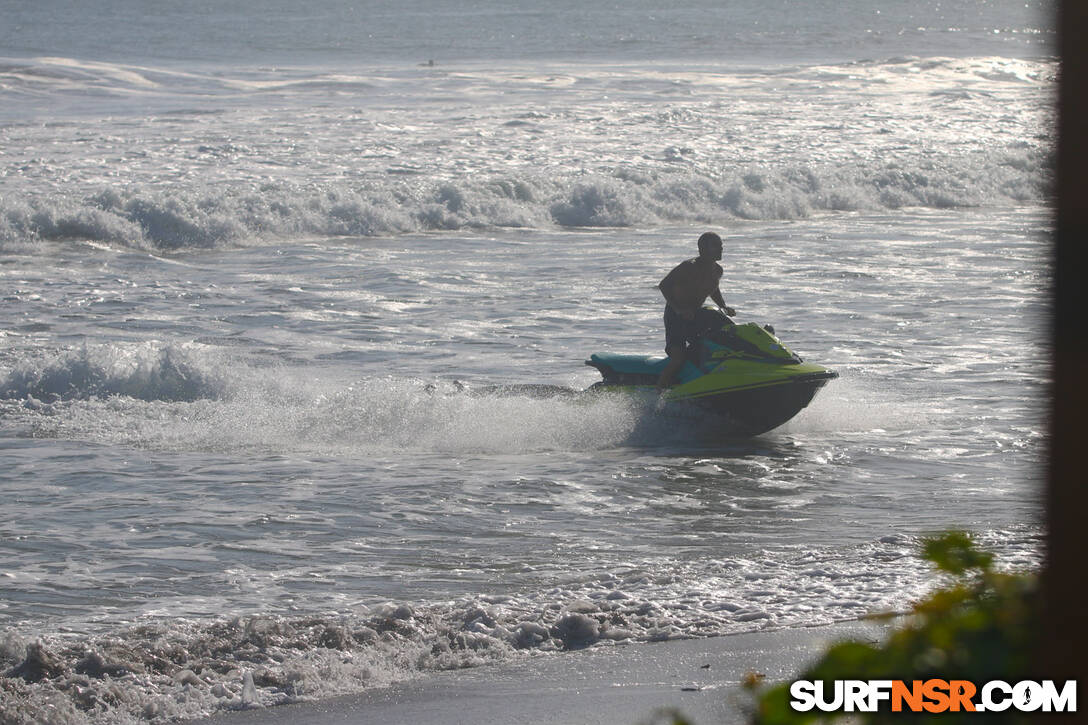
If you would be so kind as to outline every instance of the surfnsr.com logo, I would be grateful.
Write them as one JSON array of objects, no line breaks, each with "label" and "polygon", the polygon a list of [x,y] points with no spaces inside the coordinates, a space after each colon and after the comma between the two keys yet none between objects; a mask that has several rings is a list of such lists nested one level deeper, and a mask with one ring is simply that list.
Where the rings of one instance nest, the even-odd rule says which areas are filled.
[{"label": "surfnsr.com logo", "polygon": [[886,709],[892,712],[936,713],[949,712],[1003,712],[1011,708],[1023,712],[1076,712],[1076,681],[1070,680],[1060,684],[1050,680],[1010,683],[998,680],[986,682],[980,686],[970,681],[931,679],[927,680],[837,680],[832,682],[800,680],[792,683],[790,689],[792,710],[807,713],[815,708],[825,712],[875,712]]}]

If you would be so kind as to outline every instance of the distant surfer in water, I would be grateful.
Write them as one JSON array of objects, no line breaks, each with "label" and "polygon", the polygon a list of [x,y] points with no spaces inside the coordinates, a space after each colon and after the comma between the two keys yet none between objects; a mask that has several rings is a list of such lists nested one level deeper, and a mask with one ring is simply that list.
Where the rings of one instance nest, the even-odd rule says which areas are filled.
[{"label": "distant surfer in water", "polygon": [[697,322],[697,314],[708,296],[728,316],[735,316],[735,310],[724,303],[719,286],[723,271],[718,262],[722,257],[723,244],[719,234],[707,231],[698,238],[699,257],[678,264],[658,285],[667,303],[664,314],[666,350],[670,360],[658,379],[657,387],[662,390],[670,386],[675,375],[683,365],[687,348],[692,345],[700,332]]}]

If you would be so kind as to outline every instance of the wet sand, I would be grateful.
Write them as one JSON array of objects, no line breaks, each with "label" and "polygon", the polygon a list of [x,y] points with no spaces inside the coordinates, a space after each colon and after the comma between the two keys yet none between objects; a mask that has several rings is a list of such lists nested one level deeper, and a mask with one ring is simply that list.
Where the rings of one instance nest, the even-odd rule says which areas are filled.
[{"label": "wet sand", "polygon": [[427,725],[456,725],[506,723],[521,725],[638,725],[642,723],[669,722],[666,712],[677,711],[697,725],[745,723],[747,706],[751,701],[740,683],[751,672],[763,674],[770,682],[792,679],[831,642],[847,638],[877,639],[883,629],[877,623],[851,622],[831,626],[658,643],[601,648],[562,655],[531,658],[513,663],[430,675],[368,693],[319,702],[224,713],[203,721],[207,725],[361,725],[368,723]]}]

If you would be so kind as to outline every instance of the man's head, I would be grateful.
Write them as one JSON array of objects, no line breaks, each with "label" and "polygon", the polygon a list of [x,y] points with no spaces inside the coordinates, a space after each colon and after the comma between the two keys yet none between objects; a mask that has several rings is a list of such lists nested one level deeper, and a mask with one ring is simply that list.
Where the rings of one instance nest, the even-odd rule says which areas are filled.
[{"label": "man's head", "polygon": [[711,232],[706,232],[699,237],[698,242],[699,255],[703,260],[716,261],[721,259],[723,246],[722,240],[718,234]]}]

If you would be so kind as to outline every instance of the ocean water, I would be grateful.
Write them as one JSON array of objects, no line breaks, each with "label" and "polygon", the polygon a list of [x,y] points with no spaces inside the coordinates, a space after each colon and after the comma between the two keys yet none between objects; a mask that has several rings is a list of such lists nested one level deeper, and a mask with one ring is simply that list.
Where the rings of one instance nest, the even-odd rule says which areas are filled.
[{"label": "ocean water", "polygon": [[[185,3],[153,8],[134,0],[0,4],[0,722],[156,722],[349,693],[436,671],[604,646],[807,626],[902,609],[939,580],[916,557],[921,536],[949,528],[969,529],[1009,568],[1034,566],[1040,559],[1053,149],[1053,4],[1033,1],[588,3],[446,2]],[[597,377],[583,362],[593,351],[661,352],[661,298],[654,285],[710,228],[725,238],[723,293],[742,321],[769,322],[796,352],[841,374],[787,426],[751,440],[706,441],[696,420],[675,420],[647,401],[597,396],[539,397],[493,387],[538,384],[584,389]]]}]

